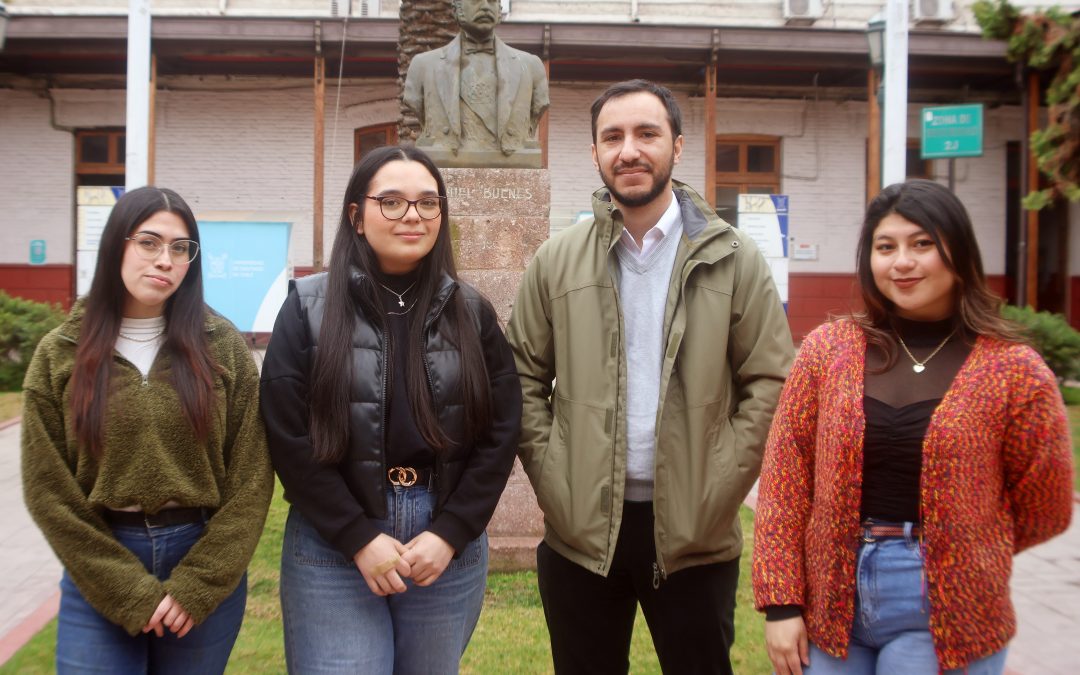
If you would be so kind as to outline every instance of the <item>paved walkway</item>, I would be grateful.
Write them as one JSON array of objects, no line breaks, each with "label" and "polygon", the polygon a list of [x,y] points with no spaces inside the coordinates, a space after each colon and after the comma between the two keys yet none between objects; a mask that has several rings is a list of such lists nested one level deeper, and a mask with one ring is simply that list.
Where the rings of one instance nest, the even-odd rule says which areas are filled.
[{"label": "paved walkway", "polygon": [[58,584],[63,569],[24,507],[20,473],[20,440],[21,425],[16,424],[0,429],[0,548],[3,552],[0,556],[0,663],[4,662],[55,614],[58,604]]},{"label": "paved walkway", "polygon": [[[1019,631],[1010,648],[1008,663],[1009,675],[1072,675],[1080,671],[1080,502],[1076,502],[1071,527],[1066,533],[1017,557],[1012,582],[1014,603],[1019,617]],[[55,615],[58,605],[58,583],[62,568],[27,513],[23,502],[19,466],[19,439],[21,426],[17,424],[0,429],[0,550],[4,551],[0,557],[0,664],[4,663],[18,648]],[[747,503],[754,504],[754,494]]]},{"label": "paved walkway", "polygon": [[1009,668],[1025,675],[1072,675],[1080,671],[1080,503],[1074,501],[1072,524],[1064,534],[1019,555],[1015,560],[1012,581],[1012,596],[1018,617],[1018,633],[1011,644],[1008,662]]}]

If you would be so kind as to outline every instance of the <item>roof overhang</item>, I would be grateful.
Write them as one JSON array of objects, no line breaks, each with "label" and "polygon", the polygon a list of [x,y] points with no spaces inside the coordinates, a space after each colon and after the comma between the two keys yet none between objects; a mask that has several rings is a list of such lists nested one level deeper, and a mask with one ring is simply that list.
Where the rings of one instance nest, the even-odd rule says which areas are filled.
[{"label": "roof overhang", "polygon": [[[550,59],[552,81],[616,81],[639,76],[682,86],[703,83],[705,67],[716,54],[719,89],[775,92],[813,88],[835,88],[865,92],[869,64],[867,40],[864,31],[821,28],[777,27],[772,28],[563,23],[554,24],[508,22],[499,26],[499,36],[510,45]],[[160,76],[218,74],[282,76],[310,76],[312,59],[320,52],[327,60],[327,76],[337,76],[339,62],[345,78],[397,77],[398,19],[343,19],[161,16],[153,18],[152,39]],[[63,74],[124,75],[128,20],[123,16],[73,16],[13,15],[8,22],[6,43],[0,55],[0,71],[27,76]],[[1017,96],[1013,66],[1006,61],[1004,43],[984,40],[979,35],[942,31],[911,31],[909,38],[909,88],[915,101],[921,92],[951,92],[973,98],[1012,100]]]}]

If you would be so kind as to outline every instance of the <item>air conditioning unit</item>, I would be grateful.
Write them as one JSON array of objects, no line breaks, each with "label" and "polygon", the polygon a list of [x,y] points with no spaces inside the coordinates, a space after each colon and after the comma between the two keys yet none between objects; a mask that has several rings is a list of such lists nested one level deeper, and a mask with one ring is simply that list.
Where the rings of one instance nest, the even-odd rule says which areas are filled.
[{"label": "air conditioning unit", "polygon": [[951,21],[955,18],[954,6],[952,0],[912,0],[912,18],[916,24],[939,24]]},{"label": "air conditioning unit", "polygon": [[802,25],[810,25],[822,17],[823,13],[822,0],[783,0],[783,15],[786,24],[795,26]]}]

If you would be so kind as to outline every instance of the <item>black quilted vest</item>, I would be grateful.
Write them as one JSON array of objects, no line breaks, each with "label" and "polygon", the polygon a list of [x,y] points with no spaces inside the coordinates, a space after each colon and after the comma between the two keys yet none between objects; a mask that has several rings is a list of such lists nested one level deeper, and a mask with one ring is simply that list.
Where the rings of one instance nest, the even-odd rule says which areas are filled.
[{"label": "black quilted vest", "polygon": [[[352,494],[368,515],[379,520],[387,516],[384,489],[386,483],[385,434],[387,381],[385,344],[380,320],[372,318],[362,302],[356,301],[357,315],[352,338],[352,379],[350,387],[349,441],[346,456],[338,463],[338,468]],[[445,275],[425,320],[424,364],[441,428],[454,443],[445,451],[436,452],[435,481],[437,496],[436,515],[460,481],[471,447],[463,443],[464,412],[460,390],[460,352],[440,330],[443,325],[442,314],[454,293],[463,293],[479,332],[479,297],[467,286],[461,286]],[[326,272],[291,281],[298,294],[311,345],[309,371],[313,368],[323,316],[328,277]],[[349,284],[355,298],[358,290],[365,281],[364,273],[352,269]]]}]

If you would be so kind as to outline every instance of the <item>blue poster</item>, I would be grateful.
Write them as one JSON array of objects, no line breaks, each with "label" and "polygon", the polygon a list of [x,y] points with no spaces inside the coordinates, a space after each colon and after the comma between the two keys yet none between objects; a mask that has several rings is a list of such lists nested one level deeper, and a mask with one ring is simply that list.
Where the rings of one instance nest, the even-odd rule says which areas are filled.
[{"label": "blue poster", "polygon": [[201,252],[206,303],[233,322],[241,332],[271,332],[277,314],[287,295],[287,267],[288,247],[291,222],[214,221],[200,221]]}]

